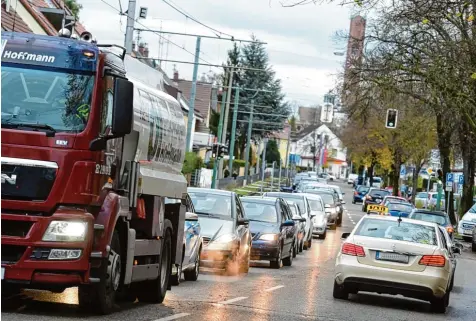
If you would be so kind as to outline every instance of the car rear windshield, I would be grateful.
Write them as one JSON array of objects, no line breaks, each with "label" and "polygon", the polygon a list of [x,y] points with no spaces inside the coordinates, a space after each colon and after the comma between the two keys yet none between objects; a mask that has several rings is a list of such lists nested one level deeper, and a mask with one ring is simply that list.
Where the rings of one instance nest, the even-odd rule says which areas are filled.
[{"label": "car rear windshield", "polygon": [[310,207],[312,211],[323,211],[321,204],[318,200],[310,199],[308,197],[308,200]]},{"label": "car rear windshield", "polygon": [[252,201],[242,200],[242,204],[243,204],[246,216],[250,221],[266,222],[271,223],[277,223],[277,213],[276,208],[274,204]]},{"label": "car rear windshield", "polygon": [[423,221],[435,223],[439,225],[446,226],[449,222],[447,217],[443,215],[434,214],[421,212],[417,212],[412,214],[412,219],[421,220]]},{"label": "car rear windshield", "polygon": [[224,195],[202,192],[188,192],[189,195],[193,203],[196,213],[200,215],[217,215],[229,218],[231,218],[231,197],[228,195]]},{"label": "car rear windshield", "polygon": [[386,190],[372,190],[369,192],[370,196],[375,197],[379,197],[379,196],[383,198],[384,197],[390,194],[390,192]]},{"label": "car rear windshield", "polygon": [[357,189],[358,192],[366,192],[371,188],[364,186],[359,186]]},{"label": "car rear windshield", "polygon": [[305,209],[304,199],[303,201],[302,197],[295,197],[289,196],[293,194],[285,193],[281,193],[283,194],[277,193],[266,193],[265,196],[276,197],[280,197],[284,199],[284,200],[288,200],[294,202],[299,208],[301,212],[302,213],[306,213],[306,207]]},{"label": "car rear windshield", "polygon": [[413,208],[412,205],[403,203],[388,203],[387,206],[389,211],[398,211],[402,212],[409,213],[411,212]]},{"label": "car rear windshield", "polygon": [[321,193],[315,192],[313,193],[319,195],[322,199],[324,203],[329,205],[334,206],[334,198],[332,194],[323,192]]},{"label": "car rear windshield", "polygon": [[432,227],[403,221],[399,223],[399,221],[366,218],[359,226],[354,235],[369,237],[403,241],[420,244],[437,245],[436,229]]}]

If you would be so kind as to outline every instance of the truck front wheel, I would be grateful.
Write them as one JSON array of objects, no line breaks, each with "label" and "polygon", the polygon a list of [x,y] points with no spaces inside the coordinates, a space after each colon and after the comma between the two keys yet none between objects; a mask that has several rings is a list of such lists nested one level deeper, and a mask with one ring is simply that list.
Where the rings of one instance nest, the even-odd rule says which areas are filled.
[{"label": "truck front wheel", "polygon": [[[160,263],[159,270],[159,274],[157,279],[145,282],[144,285],[138,293],[138,298],[140,302],[151,303],[162,303],[165,297],[167,291],[168,285],[170,279],[172,255],[172,238],[170,229],[166,229],[163,240],[161,256],[158,257]],[[163,224],[166,226],[168,224]]]},{"label": "truck front wheel", "polygon": [[91,275],[100,279],[100,282],[86,285],[79,286],[78,291],[78,296],[79,306],[84,309],[91,309],[95,312],[106,315],[111,313],[114,308],[116,293],[118,291],[120,284],[122,270],[120,252],[121,254],[121,246],[118,232],[114,231],[110,247],[110,252],[107,261],[104,261],[100,268],[97,271],[97,275]]}]

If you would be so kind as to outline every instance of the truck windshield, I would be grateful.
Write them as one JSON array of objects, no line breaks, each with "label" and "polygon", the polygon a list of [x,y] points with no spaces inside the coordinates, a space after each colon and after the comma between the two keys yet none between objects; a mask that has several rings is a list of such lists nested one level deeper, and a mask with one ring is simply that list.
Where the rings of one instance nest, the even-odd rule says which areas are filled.
[{"label": "truck windshield", "polygon": [[1,102],[2,106],[1,117],[1,123],[3,128],[21,128],[37,130],[41,128],[48,128],[58,132],[69,132],[78,133],[83,131],[87,123],[91,106],[92,93],[94,84],[94,76],[90,74],[69,72],[42,68],[34,69],[30,67],[14,66],[7,64],[2,64],[1,79]]}]

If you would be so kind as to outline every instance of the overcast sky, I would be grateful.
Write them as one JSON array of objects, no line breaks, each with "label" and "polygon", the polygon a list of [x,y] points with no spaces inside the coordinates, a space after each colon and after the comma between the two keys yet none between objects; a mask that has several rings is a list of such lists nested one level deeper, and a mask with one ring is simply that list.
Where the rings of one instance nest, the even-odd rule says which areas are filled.
[{"label": "overcast sky", "polygon": [[[323,95],[335,86],[335,77],[342,69],[344,57],[334,55],[334,51],[343,51],[346,45],[345,41],[337,41],[334,35],[338,31],[348,30],[350,22],[350,8],[336,5],[310,5],[287,8],[283,8],[277,0],[167,0],[167,1],[206,25],[239,39],[249,39],[252,33],[265,42],[271,63],[283,85],[283,90],[289,100],[298,101],[302,106],[322,103]],[[121,3],[123,11],[127,10],[128,0],[78,0],[83,6],[79,19],[100,43],[114,43],[123,45],[126,22],[126,18],[119,15],[119,3]],[[161,29],[165,31],[215,36],[215,32],[194,22],[167,5],[163,0],[137,0],[137,17],[140,7],[148,7],[147,19],[138,21],[143,25],[136,23],[136,28]],[[150,52],[149,56],[181,61],[194,61],[196,37],[170,36],[168,45],[165,37],[163,46],[159,46],[160,36],[150,32],[141,32],[142,41],[149,43]],[[220,64],[226,60],[228,50],[232,45],[231,41],[208,39],[202,39],[200,56],[203,63]],[[192,79],[193,64],[176,64],[181,78]],[[221,68],[200,66],[199,75],[211,71],[220,72]],[[164,62],[162,66],[171,77],[173,64]],[[290,3],[294,0],[283,0]]]}]

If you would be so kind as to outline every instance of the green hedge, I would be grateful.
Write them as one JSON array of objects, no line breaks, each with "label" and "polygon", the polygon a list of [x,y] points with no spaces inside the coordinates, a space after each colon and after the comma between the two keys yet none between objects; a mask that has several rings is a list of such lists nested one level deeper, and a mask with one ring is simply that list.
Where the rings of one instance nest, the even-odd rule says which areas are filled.
[{"label": "green hedge", "polygon": [[185,154],[184,165],[183,163],[182,173],[185,174],[190,174],[194,172],[195,170],[200,168],[203,166],[203,162],[202,158],[197,155],[196,153],[192,152],[188,152]]}]

